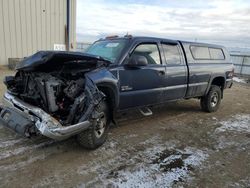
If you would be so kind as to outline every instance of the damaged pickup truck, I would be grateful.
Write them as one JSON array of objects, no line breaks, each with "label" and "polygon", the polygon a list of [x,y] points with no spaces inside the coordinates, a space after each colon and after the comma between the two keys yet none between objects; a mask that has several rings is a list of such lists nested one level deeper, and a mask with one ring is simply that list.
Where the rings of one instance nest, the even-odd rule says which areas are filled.
[{"label": "damaged pickup truck", "polygon": [[182,99],[196,98],[200,99],[201,108],[209,113],[217,110],[223,97],[223,90],[232,86],[232,79],[234,70],[228,53],[225,48],[221,46],[164,39],[145,37],[138,37],[126,36],[124,37],[111,37],[99,40],[90,46],[85,53],[75,52],[41,51],[23,60],[16,68],[16,76],[7,76],[4,81],[7,91],[3,97],[4,105],[0,105],[0,123],[13,130],[27,137],[31,137],[40,134],[56,140],[63,140],[75,135],[80,144],[86,148],[94,149],[106,142],[110,122],[114,120],[114,114],[118,111],[136,108],[145,116],[153,114],[149,107],[160,103]]}]

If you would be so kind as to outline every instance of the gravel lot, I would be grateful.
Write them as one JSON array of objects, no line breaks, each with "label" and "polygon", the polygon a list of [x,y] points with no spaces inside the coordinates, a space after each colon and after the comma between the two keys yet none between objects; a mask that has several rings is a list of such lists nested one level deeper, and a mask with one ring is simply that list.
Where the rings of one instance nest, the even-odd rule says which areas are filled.
[{"label": "gravel lot", "polygon": [[[135,111],[119,115],[118,124],[111,129],[108,140],[104,146],[94,151],[87,151],[80,147],[73,138],[65,141],[57,142],[42,137],[31,139],[23,138],[0,125],[0,187],[7,187],[104,187],[193,187],[250,187],[250,85],[243,83],[235,83],[232,89],[226,90],[220,109],[215,113],[205,113],[200,110],[199,101],[194,99],[172,103],[153,108],[154,116],[145,118]],[[6,75],[14,74],[13,72],[0,67],[0,80]],[[2,96],[5,90],[1,80],[0,95]]]}]

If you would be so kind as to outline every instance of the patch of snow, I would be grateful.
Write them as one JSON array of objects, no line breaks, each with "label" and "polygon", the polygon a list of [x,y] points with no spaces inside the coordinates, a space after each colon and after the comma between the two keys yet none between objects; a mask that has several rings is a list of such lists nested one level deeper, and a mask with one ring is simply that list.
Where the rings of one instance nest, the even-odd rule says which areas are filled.
[{"label": "patch of snow", "polygon": [[234,147],[238,147],[240,144],[234,141],[230,140],[228,140],[230,139],[226,137],[221,135],[218,137],[216,134],[215,138],[216,137],[218,144],[214,147],[218,150],[219,150],[234,146]]},{"label": "patch of snow", "polygon": [[[153,162],[159,153],[163,152],[165,151],[158,150],[158,153],[155,153],[154,152],[156,148],[153,148],[152,152],[151,152],[150,156],[145,155],[144,158],[148,158],[148,160],[145,164],[145,161],[137,164],[132,168],[127,168],[123,170],[118,170],[115,177],[108,179],[108,184],[112,184],[115,187],[119,187],[123,188],[130,187],[171,187],[175,183],[189,177],[190,170],[201,165],[202,161],[203,161],[209,156],[204,151],[198,150],[194,148],[187,148],[182,151],[177,151],[173,150],[174,152],[165,158],[164,157],[159,161],[157,163]],[[148,150],[147,152],[144,154],[148,154]],[[187,156],[184,158],[182,157]],[[178,161],[178,163],[175,162]]]},{"label": "patch of snow", "polygon": [[217,133],[220,132],[232,131],[243,132],[249,133],[250,131],[250,114],[238,115],[240,114],[233,116],[233,118],[229,119],[230,120],[219,122],[223,125],[220,127],[216,128],[215,132]]},{"label": "patch of snow", "polygon": [[170,187],[179,182],[191,180],[192,178],[191,174],[193,169],[201,168],[202,162],[208,158],[208,152],[191,147],[187,147],[181,150],[177,149],[178,140],[173,140],[165,142],[162,142],[160,135],[156,135],[145,141],[140,142],[136,145],[129,145],[125,148],[121,148],[117,147],[113,148],[107,147],[105,152],[99,149],[93,152],[93,155],[102,155],[106,162],[104,163],[100,160],[94,160],[87,164],[86,163],[79,166],[77,173],[82,175],[89,174],[94,174],[97,176],[89,181],[80,183],[78,187],[152,187]]},{"label": "patch of snow", "polygon": [[190,153],[191,155],[187,158],[184,160],[186,164],[194,166],[198,166],[201,165],[202,162],[207,158],[208,158],[209,155],[205,152],[201,150],[196,149],[191,147],[187,147],[185,150],[185,153]]},{"label": "patch of snow", "polygon": [[237,77],[233,77],[233,81],[240,83],[245,83],[247,82],[243,79]]}]

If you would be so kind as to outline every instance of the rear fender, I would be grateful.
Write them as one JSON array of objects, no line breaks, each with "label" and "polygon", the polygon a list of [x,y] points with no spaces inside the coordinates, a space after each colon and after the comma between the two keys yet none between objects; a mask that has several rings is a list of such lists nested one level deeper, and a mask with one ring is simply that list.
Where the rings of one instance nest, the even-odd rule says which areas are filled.
[{"label": "rear fender", "polygon": [[[209,81],[208,86],[206,90],[205,95],[208,93],[213,82],[216,78],[223,78],[224,79],[223,86],[225,86],[226,82],[226,76],[224,75],[219,74],[215,74],[213,75],[212,75]],[[224,87],[221,88],[223,94],[223,91]]]}]

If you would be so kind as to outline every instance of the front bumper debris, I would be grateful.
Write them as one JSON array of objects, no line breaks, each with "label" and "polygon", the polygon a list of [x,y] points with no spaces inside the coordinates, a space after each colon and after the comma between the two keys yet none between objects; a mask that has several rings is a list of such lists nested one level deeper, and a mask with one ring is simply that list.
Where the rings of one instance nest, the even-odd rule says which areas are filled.
[{"label": "front bumper debris", "polygon": [[89,128],[92,124],[90,121],[86,120],[82,122],[72,125],[68,126],[64,126],[58,121],[40,108],[36,107],[25,102],[12,95],[6,92],[3,99],[4,105],[0,105],[0,122],[7,127],[15,131],[16,132],[28,137],[33,133],[38,130],[39,133],[47,137],[57,140],[62,140],[70,137]]}]

